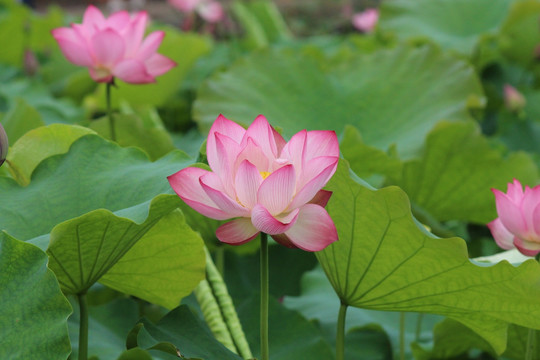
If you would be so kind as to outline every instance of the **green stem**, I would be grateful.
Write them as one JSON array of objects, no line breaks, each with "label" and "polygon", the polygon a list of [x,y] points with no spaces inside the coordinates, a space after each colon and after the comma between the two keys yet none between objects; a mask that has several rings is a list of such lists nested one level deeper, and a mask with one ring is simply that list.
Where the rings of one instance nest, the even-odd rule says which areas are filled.
[{"label": "green stem", "polygon": [[107,114],[109,122],[110,132],[110,136],[112,141],[116,141],[116,137],[114,119],[111,108],[111,88],[114,84],[114,80],[111,81],[106,84],[106,94]]},{"label": "green stem", "polygon": [[526,350],[525,360],[533,360],[535,359],[536,347],[536,330],[532,329],[529,329],[528,333],[528,337],[527,341]]},{"label": "green stem", "polygon": [[218,246],[215,250],[215,265],[218,271],[222,278],[224,278],[225,264],[225,247],[223,246]]},{"label": "green stem", "polygon": [[86,293],[77,294],[80,308],[80,322],[79,341],[78,360],[87,360],[88,346],[88,313],[86,297]]},{"label": "green stem", "polygon": [[261,360],[269,360],[268,330],[268,299],[269,287],[268,264],[268,245],[267,234],[261,232],[260,257],[260,284],[261,288],[260,309],[260,336],[261,356]]},{"label": "green stem", "polygon": [[400,315],[400,360],[404,360],[405,358],[405,312],[401,312]]},{"label": "green stem", "polygon": [[420,340],[422,327],[422,323],[424,314],[422,313],[418,313],[416,330],[415,337],[415,341],[417,342]]},{"label": "green stem", "polygon": [[345,323],[346,319],[347,305],[341,302],[338,318],[337,326],[336,345],[336,360],[344,360],[345,346]]}]

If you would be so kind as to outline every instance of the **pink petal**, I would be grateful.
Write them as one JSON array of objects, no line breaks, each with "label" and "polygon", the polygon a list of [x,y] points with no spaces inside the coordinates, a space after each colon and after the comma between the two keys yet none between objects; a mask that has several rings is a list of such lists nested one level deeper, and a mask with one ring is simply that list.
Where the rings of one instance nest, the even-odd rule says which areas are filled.
[{"label": "pink petal", "polygon": [[136,58],[142,61],[146,60],[156,53],[165,35],[165,31],[155,31],[148,35],[144,40],[138,50],[136,54]]},{"label": "pink petal", "polygon": [[198,178],[203,189],[207,194],[208,196],[223,212],[228,214],[230,218],[244,216],[249,216],[249,210],[243,207],[234,200],[232,199],[226,194],[220,181],[216,174],[212,173],[208,173]]},{"label": "pink petal", "polygon": [[321,172],[325,171],[328,167],[332,167],[333,171],[330,172],[324,184],[332,177],[335,172],[339,158],[332,156],[321,156],[316,158],[312,159],[308,162],[304,163],[302,168],[302,172],[299,177],[298,182],[299,189],[303,187],[309,182],[319,176]]},{"label": "pink petal", "polygon": [[92,5],[91,5],[87,7],[83,16],[83,25],[86,27],[96,28],[101,29],[105,24],[106,20],[105,18],[99,9]]},{"label": "pink petal", "polygon": [[235,168],[239,166],[242,161],[247,160],[251,163],[256,166],[259,171],[270,171],[272,162],[270,158],[265,153],[261,147],[256,144],[254,140],[250,137],[248,137],[244,144],[242,149],[236,157],[234,164]]},{"label": "pink petal", "polygon": [[516,179],[514,179],[512,183],[508,183],[507,192],[507,196],[517,204],[520,204],[522,200],[524,195],[523,188],[522,184]]},{"label": "pink petal", "polygon": [[168,181],[173,189],[183,201],[195,210],[207,217],[218,220],[223,220],[231,218],[228,214],[217,208],[217,205],[214,203],[203,189],[199,182],[200,177],[211,172],[205,170],[193,167],[188,167],[168,177]]},{"label": "pink petal", "polygon": [[272,127],[272,131],[277,148],[277,154],[278,156],[281,154],[286,142],[280,133],[278,132],[273,128]]},{"label": "pink petal", "polygon": [[248,128],[243,138],[242,145],[245,145],[248,139],[250,138],[259,146],[266,156],[268,158],[272,160],[277,157],[277,146],[275,140],[274,133],[274,129],[270,125],[267,120],[263,115],[259,115]]},{"label": "pink petal", "polygon": [[257,195],[258,204],[261,204],[265,208],[273,215],[277,215],[284,211],[290,203],[294,194],[296,183],[296,178],[295,171],[292,165],[287,165],[270,174],[262,183],[259,188]]},{"label": "pink petal", "polygon": [[285,234],[292,243],[297,247],[307,251],[318,251],[322,250],[332,243],[338,240],[338,236],[336,228],[332,220],[324,208],[318,205],[312,204],[307,204],[299,209],[298,217],[295,223]]},{"label": "pink petal", "polygon": [[68,28],[60,28],[52,30],[52,35],[57,41],[64,56],[72,63],[76,65],[90,67],[93,63],[92,57],[91,57],[87,47],[83,44],[75,40],[76,36],[73,30]]},{"label": "pink petal", "polygon": [[314,158],[321,156],[330,156],[339,157],[339,144],[336,133],[333,131],[308,131],[307,134],[306,144],[304,152],[304,164]]},{"label": "pink petal", "polygon": [[227,119],[223,115],[219,115],[211,127],[207,140],[207,158],[210,166],[215,172],[223,158],[221,153],[219,153],[217,147],[215,134],[218,133],[226,136],[238,144],[241,142],[245,131],[241,126]]},{"label": "pink petal", "polygon": [[534,227],[533,228],[537,236],[540,238],[540,204],[538,204],[534,210],[532,214],[532,221],[534,225]]},{"label": "pink petal", "polygon": [[507,250],[515,248],[514,243],[514,235],[507,230],[502,223],[499,218],[498,218],[487,224],[488,228],[489,228],[498,246],[503,249]]},{"label": "pink petal", "polygon": [[284,147],[281,153],[280,157],[287,159],[291,162],[298,173],[302,171],[304,152],[306,144],[307,135],[307,131],[303,130],[295,134],[290,140]]},{"label": "pink petal", "polygon": [[147,60],[145,61],[145,65],[148,72],[154,77],[159,76],[167,72],[174,67],[177,66],[176,62],[160,54],[156,53]]},{"label": "pink petal", "polygon": [[225,243],[233,245],[240,245],[250,241],[254,239],[260,232],[252,225],[250,218],[239,218],[221,225],[216,231],[216,235],[219,240]]},{"label": "pink petal", "polygon": [[[290,210],[297,208],[311,201],[317,194],[326,184],[331,177],[335,173],[337,166],[338,160],[339,159],[335,158],[333,163],[324,162],[325,168],[322,168],[323,170],[300,189],[296,194],[293,199],[288,208]],[[316,159],[320,159],[324,157],[320,157]]]},{"label": "pink petal", "polygon": [[106,20],[106,26],[115,30],[119,33],[120,33],[126,28],[127,28],[130,23],[131,19],[129,13],[126,11],[118,11],[114,13],[107,19]]},{"label": "pink petal", "polygon": [[523,195],[523,199],[521,202],[521,212],[524,216],[528,231],[531,232],[535,232],[538,226],[540,229],[540,224],[535,223],[534,216],[535,212],[537,208],[540,203],[540,187],[536,187],[532,189],[527,186]]},{"label": "pink petal", "polygon": [[365,32],[372,32],[378,22],[379,14],[378,10],[373,8],[369,8],[364,11],[357,14],[353,16],[352,22],[354,27],[359,30]]},{"label": "pink petal", "polygon": [[224,13],[222,5],[216,1],[212,1],[210,2],[206,2],[199,6],[197,10],[200,16],[205,20],[210,23],[215,23],[220,21],[224,18]]},{"label": "pink petal", "polygon": [[148,15],[146,11],[141,11],[136,14],[125,31],[124,36],[126,44],[126,56],[135,56],[138,49],[141,44],[145,32],[148,19]]},{"label": "pink petal", "polygon": [[178,9],[183,12],[190,12],[194,11],[197,6],[201,1],[202,0],[169,0],[169,3]]},{"label": "pink petal", "polygon": [[251,213],[251,219],[252,223],[258,230],[266,233],[270,235],[275,235],[280,234],[285,232],[292,227],[295,223],[297,219],[299,211],[298,209],[290,213],[286,216],[282,218],[278,219],[270,214],[270,213],[263,205],[257,204],[253,209]]},{"label": "pink petal", "polygon": [[326,207],[327,204],[331,197],[332,193],[333,192],[325,190],[321,190],[307,203],[318,205],[322,207]]},{"label": "pink petal", "polygon": [[533,257],[540,253],[540,243],[528,241],[520,238],[516,236],[515,238],[514,236],[514,244],[517,249],[524,255]]},{"label": "pink petal", "polygon": [[97,64],[111,69],[117,62],[123,58],[125,50],[125,44],[123,38],[114,30],[110,29],[106,29],[95,33],[91,40],[91,45],[93,50],[93,54]]},{"label": "pink petal", "polygon": [[113,76],[110,70],[109,69],[99,68],[91,68],[93,67],[89,68],[89,72],[92,79],[97,82],[107,83],[112,81],[113,80]]},{"label": "pink petal", "polygon": [[515,235],[527,234],[528,231],[527,226],[520,209],[506,194],[496,189],[491,189],[495,195],[497,212],[502,223],[506,229]]},{"label": "pink petal", "polygon": [[271,236],[275,241],[284,246],[290,248],[297,248],[290,240],[285,233],[281,233],[283,234],[271,235]]},{"label": "pink petal", "polygon": [[219,161],[214,161],[214,163],[210,165],[214,172],[219,176],[222,181],[226,191],[231,196],[236,196],[234,185],[234,181],[235,163],[240,147],[237,143],[228,136],[218,133],[214,133],[217,152],[220,156]]},{"label": "pink petal", "polygon": [[249,209],[251,209],[257,204],[257,192],[262,181],[262,177],[256,167],[247,160],[244,160],[240,165],[237,171],[235,179],[235,186],[237,197],[242,204]]},{"label": "pink petal", "polygon": [[125,82],[135,84],[139,84],[150,83],[155,81],[154,77],[147,72],[146,67],[141,61],[133,59],[128,59],[122,61],[115,66],[112,72],[114,76]]}]

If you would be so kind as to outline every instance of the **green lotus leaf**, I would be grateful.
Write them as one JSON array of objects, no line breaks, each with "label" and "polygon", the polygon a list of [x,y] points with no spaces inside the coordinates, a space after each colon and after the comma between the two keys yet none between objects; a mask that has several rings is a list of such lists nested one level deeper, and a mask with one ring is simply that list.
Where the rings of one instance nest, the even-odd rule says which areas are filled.
[{"label": "green lotus leaf", "polygon": [[465,242],[458,238],[436,238],[429,233],[412,217],[408,198],[402,190],[396,187],[390,187],[379,190],[370,189],[354,178],[345,162],[341,162],[328,187],[334,193],[327,208],[338,229],[339,241],[316,254],[340,300],[345,304],[360,308],[393,311],[413,311],[440,314],[459,321],[483,337],[500,354],[506,346],[506,330],[509,323],[540,329],[540,310],[537,306],[540,290],[536,285],[540,280],[540,264],[530,260],[516,267],[504,261],[492,266],[473,262],[468,257]]},{"label": "green lotus leaf", "polygon": [[400,39],[423,38],[431,39],[446,49],[450,49],[465,55],[471,55],[481,36],[490,33],[496,33],[506,17],[511,0],[434,0],[387,0],[382,3],[381,10],[381,18],[379,24],[380,30],[394,33]]},{"label": "green lotus leaf", "polygon": [[2,342],[0,349],[0,359],[43,359],[54,360],[66,359],[71,351],[67,328],[67,319],[71,312],[71,306],[60,290],[58,283],[52,271],[47,268],[47,257],[44,252],[33,245],[19,241],[2,232],[0,236],[0,335]]},{"label": "green lotus leaf", "polygon": [[458,120],[469,119],[468,103],[483,103],[483,91],[471,65],[429,46],[417,48],[404,46],[393,49],[380,49],[367,55],[359,50],[343,52],[332,60],[319,56],[308,55],[305,51],[288,49],[281,50],[267,49],[255,52],[237,61],[227,70],[211,77],[200,88],[194,106],[193,114],[203,133],[207,132],[213,122],[220,113],[233,120],[249,125],[258,114],[264,114],[272,124],[282,128],[285,135],[289,136],[303,129],[332,129],[341,134],[346,124],[353,125],[359,129],[366,144],[386,151],[390,145],[395,144],[401,156],[410,156],[420,147],[427,132],[440,120]]},{"label": "green lotus leaf", "polygon": [[0,227],[18,239],[27,240],[49,233],[53,227],[62,222],[80,216],[97,209],[105,209],[114,212],[116,216],[125,217],[140,224],[147,218],[149,201],[159,194],[173,194],[166,177],[187,166],[193,162],[183,152],[175,151],[154,162],[150,162],[143,152],[135,148],[122,148],[96,135],[86,135],[75,141],[67,153],[50,157],[41,162],[32,175],[31,183],[26,187],[19,186],[14,180],[7,178],[0,178],[1,210]]},{"label": "green lotus leaf", "polygon": [[441,221],[452,220],[462,220],[484,224],[497,217],[493,193],[489,190],[494,187],[505,191],[508,184],[514,177],[526,184],[535,184],[539,177],[537,167],[530,156],[522,152],[511,153],[509,156],[503,157],[500,150],[494,148],[481,133],[477,125],[472,123],[441,123],[427,136],[425,148],[420,159],[405,162],[403,169],[403,178],[395,184],[403,188],[413,203]]},{"label": "green lotus leaf", "polygon": [[53,155],[62,154],[67,152],[72,143],[82,136],[93,133],[93,131],[84,127],[61,124],[53,124],[51,125],[37,128],[28,132],[12,145],[8,154],[8,168],[13,178],[17,180],[19,184],[24,186],[29,184],[31,175],[33,171],[41,161]]},{"label": "green lotus leaf", "polygon": [[9,141],[13,144],[23,135],[30,130],[40,127],[44,125],[42,118],[38,111],[21,98],[17,98],[14,105],[6,115],[2,117],[2,124],[8,136]]}]

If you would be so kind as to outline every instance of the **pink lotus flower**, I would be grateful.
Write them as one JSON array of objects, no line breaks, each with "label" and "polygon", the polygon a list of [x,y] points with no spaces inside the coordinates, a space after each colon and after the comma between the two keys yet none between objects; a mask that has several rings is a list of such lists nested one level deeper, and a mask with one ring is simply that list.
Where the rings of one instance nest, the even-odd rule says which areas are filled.
[{"label": "pink lotus flower", "polygon": [[162,30],[154,32],[143,39],[148,19],[147,12],[140,12],[131,17],[127,11],[116,12],[106,19],[96,7],[90,5],[85,11],[82,24],[71,24],[71,28],[57,28],[52,31],[52,35],[57,41],[63,53],[69,61],[77,65],[88,67],[91,76],[95,81],[109,83],[116,77],[126,82],[137,84],[154,82],[156,77],[163,74],[176,65],[174,61],[156,52],[165,34]]},{"label": "pink lotus flower", "polygon": [[336,171],[339,154],[337,137],[333,131],[302,131],[295,134],[288,143],[268,123],[264,116],[259,115],[247,130],[220,115],[211,127],[207,142],[207,158],[212,172],[193,167],[184,169],[168,177],[170,184],[177,194],[191,207],[203,215],[217,220],[234,219],[217,228],[216,235],[220,241],[235,245],[243,244],[253,239],[261,232],[269,234],[278,242],[288,247],[295,247],[310,251],[319,251],[338,239],[334,223],[324,208],[332,193],[321,189]]},{"label": "pink lotus flower", "polygon": [[513,183],[508,183],[508,189],[506,194],[496,189],[492,189],[496,199],[497,214],[500,216],[488,224],[488,226],[498,246],[507,250],[516,248],[523,254],[527,256],[534,256],[540,252],[540,185],[533,188],[526,186],[524,192],[522,185],[518,180],[514,179]]},{"label": "pink lotus flower", "polygon": [[218,22],[222,20],[224,16],[224,11],[222,5],[218,1],[208,0],[169,0],[170,4],[182,12],[190,14],[196,12],[202,18],[206,21],[210,23],[214,23]]},{"label": "pink lotus flower", "polygon": [[6,133],[2,125],[0,123],[0,166],[4,163],[5,159],[6,159],[9,147],[8,138]]},{"label": "pink lotus flower", "polygon": [[369,8],[364,11],[354,15],[352,21],[354,27],[359,30],[365,32],[372,32],[375,27],[378,21],[379,13],[378,9],[373,8]]},{"label": "pink lotus flower", "polygon": [[512,86],[505,83],[503,92],[504,94],[504,100],[506,108],[511,111],[519,111],[524,108],[526,104],[526,100],[524,96],[516,89]]}]

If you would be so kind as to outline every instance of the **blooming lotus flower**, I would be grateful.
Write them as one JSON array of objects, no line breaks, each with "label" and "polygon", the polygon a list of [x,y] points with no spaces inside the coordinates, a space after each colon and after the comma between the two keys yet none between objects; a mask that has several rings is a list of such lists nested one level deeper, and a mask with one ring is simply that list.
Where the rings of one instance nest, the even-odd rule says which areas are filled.
[{"label": "blooming lotus flower", "polygon": [[302,131],[296,134],[287,142],[268,123],[265,117],[261,115],[246,129],[220,115],[211,127],[207,141],[207,156],[211,171],[193,167],[184,169],[168,177],[170,184],[177,194],[192,208],[205,216],[218,220],[234,219],[217,228],[216,235],[220,241],[234,245],[240,245],[253,239],[261,232],[267,233],[283,245],[310,251],[319,251],[338,239],[334,223],[324,208],[330,197],[330,192],[321,190],[336,171],[339,153],[337,137],[333,131]]},{"label": "blooming lotus flower", "polygon": [[527,256],[534,256],[540,252],[540,185],[533,188],[526,186],[524,192],[522,185],[518,180],[514,179],[513,183],[508,183],[508,189],[506,194],[496,189],[491,189],[495,195],[497,211],[499,217],[487,224],[498,246],[506,250],[516,248],[523,254]]},{"label": "blooming lotus flower", "polygon": [[352,21],[354,27],[359,30],[365,32],[372,32],[375,27],[378,21],[379,13],[378,9],[373,8],[369,8],[364,11],[354,15]]},{"label": "blooming lotus flower", "polygon": [[0,123],[0,166],[3,164],[6,159],[9,147],[8,138],[6,133],[2,125]]},{"label": "blooming lotus flower", "polygon": [[156,77],[163,74],[176,65],[174,61],[156,52],[165,34],[162,30],[153,32],[143,39],[148,19],[147,12],[140,12],[131,17],[127,11],[118,11],[106,19],[96,7],[90,5],[85,11],[82,24],[71,24],[70,28],[59,28],[52,30],[52,35],[57,41],[62,52],[69,61],[77,65],[88,67],[91,76],[95,81],[109,83],[116,77],[128,83],[140,84],[154,82]]},{"label": "blooming lotus flower", "polygon": [[196,12],[202,18],[206,21],[210,23],[214,23],[218,22],[222,20],[224,16],[224,11],[222,5],[218,1],[208,0],[169,0],[170,4],[182,12],[190,14]]}]

